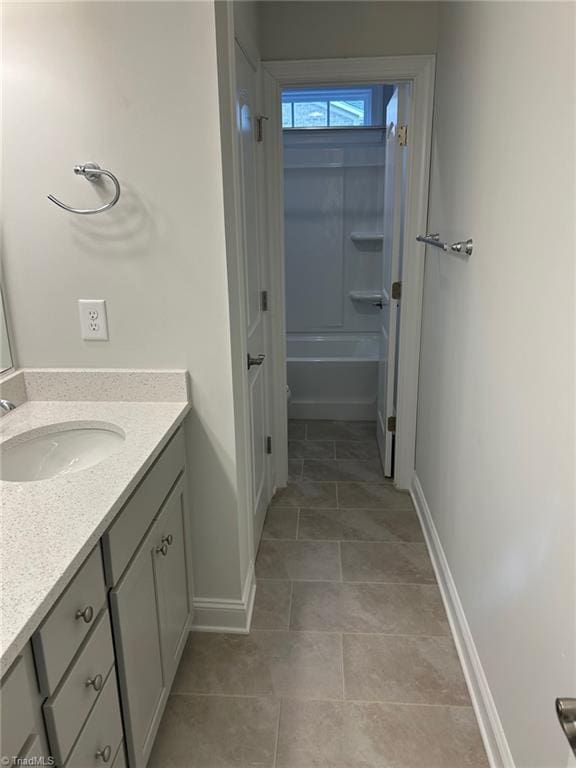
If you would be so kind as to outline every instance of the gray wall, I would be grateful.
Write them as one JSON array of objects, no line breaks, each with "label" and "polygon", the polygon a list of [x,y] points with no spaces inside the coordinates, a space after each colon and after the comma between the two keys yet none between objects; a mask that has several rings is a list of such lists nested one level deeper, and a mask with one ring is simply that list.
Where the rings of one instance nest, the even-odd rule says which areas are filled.
[{"label": "gray wall", "polygon": [[366,2],[301,0],[294,2],[285,2],[281,0],[265,0],[259,3],[260,33],[260,52],[263,60],[317,59],[322,58],[355,57],[435,53],[437,45],[437,28],[438,4],[434,2]]},{"label": "gray wall", "polygon": [[429,247],[426,256],[416,469],[444,549],[517,767],[563,768],[574,763],[554,712],[554,699],[565,691],[576,693],[575,626],[576,586],[574,465],[574,352],[575,348],[574,243],[574,33],[575,7],[572,3],[446,3],[441,10],[434,129],[429,228],[449,241],[473,236],[475,251],[468,261]]}]

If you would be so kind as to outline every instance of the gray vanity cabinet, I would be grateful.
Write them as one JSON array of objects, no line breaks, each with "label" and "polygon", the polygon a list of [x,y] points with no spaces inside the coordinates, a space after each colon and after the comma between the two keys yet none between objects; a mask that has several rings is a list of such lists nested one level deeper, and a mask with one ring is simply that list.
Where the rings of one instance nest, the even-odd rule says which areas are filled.
[{"label": "gray vanity cabinet", "polygon": [[0,681],[0,760],[52,756],[58,768],[96,768],[104,764],[114,768],[128,768],[145,768],[189,631],[192,615],[189,513],[186,495],[186,459],[183,431],[180,427],[160,453],[121,510],[69,582],[23,651]]},{"label": "gray vanity cabinet", "polygon": [[2,765],[16,765],[18,759],[23,761],[29,758],[29,763],[23,762],[19,764],[34,764],[33,758],[37,759],[37,764],[49,765],[48,758],[49,754],[41,707],[42,699],[38,686],[30,644],[28,644],[14,662],[0,683],[0,761]]},{"label": "gray vanity cabinet", "polygon": [[166,684],[170,687],[174,677],[188,633],[191,610],[191,599],[187,586],[189,582],[188,563],[186,548],[189,541],[186,490],[182,477],[168,499],[162,515],[158,522],[160,541],[168,548],[162,549],[162,554],[157,563],[157,587],[159,595],[159,607],[161,614],[161,642],[163,667]]},{"label": "gray vanity cabinet", "polygon": [[130,565],[117,585],[109,592],[118,661],[118,669],[130,768],[140,768],[146,765],[188,631],[190,616],[189,576],[187,554],[187,521],[184,476],[181,476],[164,503],[158,517],[145,537]]}]

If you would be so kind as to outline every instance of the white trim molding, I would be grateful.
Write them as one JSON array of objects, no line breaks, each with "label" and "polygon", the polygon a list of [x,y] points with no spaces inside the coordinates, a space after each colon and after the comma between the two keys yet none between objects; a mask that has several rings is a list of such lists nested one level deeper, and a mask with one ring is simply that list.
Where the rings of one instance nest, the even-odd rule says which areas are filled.
[{"label": "white trim molding", "polygon": [[194,598],[193,602],[194,610],[193,620],[191,626],[191,631],[202,632],[234,633],[247,634],[250,630],[256,590],[256,582],[253,562],[251,564],[245,579],[242,599],[228,599]]},{"label": "white trim molding", "polygon": [[416,474],[412,477],[411,494],[424,534],[459,657],[463,670],[491,768],[516,768],[503,728],[461,601],[445,554],[420,482]]},{"label": "white trim molding", "polygon": [[[274,321],[273,338],[277,353],[273,361],[275,388],[279,388],[286,379],[285,369],[284,336],[285,297],[283,293],[284,258],[282,229],[283,213],[283,196],[280,184],[282,167],[282,132],[279,107],[282,87],[301,84],[320,85],[358,83],[410,83],[409,116],[409,144],[406,201],[406,218],[404,236],[402,303],[400,315],[400,338],[398,360],[398,393],[396,438],[395,485],[401,489],[409,489],[414,470],[419,360],[425,249],[416,242],[416,235],[426,231],[428,208],[428,197],[435,69],[435,56],[430,55],[372,58],[283,61],[262,61],[265,74],[266,104],[270,117],[268,126],[270,137],[267,149],[267,179],[271,190],[279,186],[277,193],[268,195],[268,207],[271,285],[276,292],[274,299],[279,319]],[[278,468],[276,476],[281,482],[287,469]],[[277,438],[283,440],[285,432],[278,431]],[[281,462],[288,463],[282,454]]]}]

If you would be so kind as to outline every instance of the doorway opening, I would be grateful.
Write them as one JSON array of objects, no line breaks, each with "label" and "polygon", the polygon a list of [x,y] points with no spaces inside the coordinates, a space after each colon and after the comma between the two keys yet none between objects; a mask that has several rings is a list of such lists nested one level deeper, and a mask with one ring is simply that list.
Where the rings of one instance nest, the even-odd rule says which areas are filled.
[{"label": "doorway opening", "polygon": [[[357,471],[394,477],[395,428],[398,384],[397,369],[407,162],[408,84],[369,84],[287,87],[281,91],[283,167],[285,303],[286,313],[286,374],[288,389],[288,418],[295,422],[311,422],[310,434],[323,430],[318,422],[337,422],[331,430],[334,435],[356,434],[355,423],[360,422],[360,433],[375,440],[373,446],[364,445],[367,466],[356,467]],[[376,437],[382,466],[375,469]],[[316,449],[310,445],[294,447],[307,451]]]}]

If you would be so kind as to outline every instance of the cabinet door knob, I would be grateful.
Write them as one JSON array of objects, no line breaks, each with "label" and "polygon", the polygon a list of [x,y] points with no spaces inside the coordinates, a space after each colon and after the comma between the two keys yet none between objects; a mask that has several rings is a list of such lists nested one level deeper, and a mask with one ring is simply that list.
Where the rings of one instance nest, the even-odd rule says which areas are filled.
[{"label": "cabinet door knob", "polygon": [[168,545],[165,541],[164,543],[156,547],[155,551],[157,552],[155,553],[161,554],[164,556],[166,556],[168,552]]},{"label": "cabinet door knob", "polygon": [[168,535],[162,537],[162,542],[167,544],[167,545],[171,546],[173,542],[173,538],[172,534],[168,534]]},{"label": "cabinet door knob", "polygon": [[97,750],[94,757],[101,759],[105,763],[109,762],[111,755],[111,745],[107,745],[102,748]]},{"label": "cabinet door knob", "polygon": [[92,620],[94,615],[94,611],[92,606],[87,606],[83,609],[77,609],[75,617],[77,619],[82,619],[86,623],[90,623]]},{"label": "cabinet door knob", "polygon": [[86,687],[92,686],[95,691],[100,691],[102,687],[103,683],[103,676],[100,674],[96,674],[93,678],[89,678],[86,682]]}]

